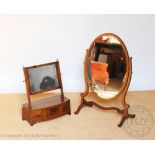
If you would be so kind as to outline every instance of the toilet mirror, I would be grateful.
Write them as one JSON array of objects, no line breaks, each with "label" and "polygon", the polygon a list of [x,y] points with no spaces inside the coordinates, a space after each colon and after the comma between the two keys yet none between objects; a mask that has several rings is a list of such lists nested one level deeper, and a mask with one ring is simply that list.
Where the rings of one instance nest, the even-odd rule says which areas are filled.
[{"label": "toilet mirror", "polygon": [[[133,58],[129,57],[127,49],[125,45],[121,39],[116,35],[112,33],[105,33],[101,35],[100,35],[92,42],[90,46],[86,51],[86,53],[84,63],[84,74],[85,86],[85,90],[84,92],[80,94],[81,98],[81,100],[80,104],[74,114],[78,114],[83,107],[87,106],[92,107],[94,106],[105,111],[106,110],[111,110],[116,111],[120,114],[122,115],[122,119],[118,125],[118,127],[121,127],[125,121],[129,118],[134,118],[136,114],[131,114],[128,112],[129,106],[126,102],[125,98],[130,84],[132,72],[132,59]],[[115,106],[101,106],[100,102],[101,103],[103,103],[114,100],[119,97],[121,98],[120,102],[123,108],[119,108]],[[89,93],[97,94],[92,96],[94,99],[93,100],[85,97],[87,97]]]},{"label": "toilet mirror", "polygon": [[96,93],[98,97],[105,99],[108,99],[116,97],[121,91],[124,87],[127,80],[127,74],[128,62],[127,64],[128,54],[126,48],[124,44],[121,39],[117,36],[116,35],[107,33],[108,34],[105,34],[101,35],[94,40],[88,50],[90,54],[89,55],[87,59],[87,79],[89,84],[92,91]]}]

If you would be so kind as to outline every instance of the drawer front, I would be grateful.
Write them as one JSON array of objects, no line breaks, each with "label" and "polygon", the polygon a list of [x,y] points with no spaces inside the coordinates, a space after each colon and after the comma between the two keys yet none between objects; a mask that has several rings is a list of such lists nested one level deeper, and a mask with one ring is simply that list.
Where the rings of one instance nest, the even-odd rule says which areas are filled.
[{"label": "drawer front", "polygon": [[45,109],[45,116],[46,118],[44,119],[49,120],[55,118],[59,116],[60,116],[60,106],[54,106],[56,107],[52,107]]},{"label": "drawer front", "polygon": [[70,111],[70,103],[68,101],[66,104],[65,102],[62,106],[62,113],[65,114],[69,113]]},{"label": "drawer front", "polygon": [[35,110],[31,111],[31,121],[35,122],[39,122],[43,120],[43,111],[41,110]]}]

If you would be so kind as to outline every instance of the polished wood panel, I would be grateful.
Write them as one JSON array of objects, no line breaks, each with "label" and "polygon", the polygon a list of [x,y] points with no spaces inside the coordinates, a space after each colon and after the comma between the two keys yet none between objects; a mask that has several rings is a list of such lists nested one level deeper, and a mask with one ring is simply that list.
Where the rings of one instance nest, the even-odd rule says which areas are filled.
[{"label": "polished wood panel", "polygon": [[22,108],[22,118],[23,120],[27,120],[30,124],[31,125],[33,125],[35,123],[50,120],[56,118],[57,118],[66,114],[71,114],[70,105],[70,100],[67,98],[65,96],[63,102],[61,99],[61,95],[60,95],[53,97],[49,97],[41,100],[35,101],[33,101],[31,102],[32,108],[30,109],[29,110],[28,103],[24,104]]}]

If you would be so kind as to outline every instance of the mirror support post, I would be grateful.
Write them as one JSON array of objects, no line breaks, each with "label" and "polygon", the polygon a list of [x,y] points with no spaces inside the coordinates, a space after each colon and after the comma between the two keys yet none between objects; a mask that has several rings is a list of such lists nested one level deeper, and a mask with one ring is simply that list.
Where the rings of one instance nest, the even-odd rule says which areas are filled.
[{"label": "mirror support post", "polygon": [[27,75],[26,71],[27,72],[26,68],[23,67],[24,74],[26,78],[25,77],[26,88],[27,94],[28,104],[28,108],[31,109],[32,108],[30,94],[30,89],[28,84],[28,80],[26,79],[28,79]]},{"label": "mirror support post", "polygon": [[83,106],[92,106],[90,105],[89,105],[85,99],[83,98],[86,97],[88,95],[89,91],[89,86],[87,76],[87,70],[86,70],[88,63],[87,65],[87,61],[89,57],[89,55],[90,53],[88,49],[87,48],[84,62],[84,72],[85,86],[85,92],[80,94],[81,98],[81,102],[79,106],[75,112],[74,113],[74,114],[78,114],[80,112],[81,108],[85,107]]},{"label": "mirror support post", "polygon": [[121,127],[125,121],[126,120],[129,118],[135,118],[135,114],[130,114],[129,115],[128,110],[130,106],[126,103],[125,98],[127,93],[127,89],[128,90],[131,79],[132,73],[132,57],[130,57],[129,62],[129,77],[125,88],[123,93],[122,94],[121,103],[123,106],[124,107],[123,114],[122,118],[119,124],[118,123],[118,127]]}]

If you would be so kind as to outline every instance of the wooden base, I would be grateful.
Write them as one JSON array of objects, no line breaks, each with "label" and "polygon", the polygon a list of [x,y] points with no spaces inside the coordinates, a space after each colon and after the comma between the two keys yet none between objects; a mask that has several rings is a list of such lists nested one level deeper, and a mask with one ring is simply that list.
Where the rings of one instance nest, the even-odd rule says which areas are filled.
[{"label": "wooden base", "polygon": [[31,109],[29,108],[27,103],[23,105],[22,110],[22,120],[27,120],[30,124],[31,126],[35,123],[50,120],[56,118],[57,118],[66,114],[71,114],[70,105],[70,100],[68,98],[64,97],[64,100],[61,99],[61,95],[58,96],[46,98],[38,101],[34,101],[30,104],[32,104],[32,108]]},{"label": "wooden base", "polygon": [[83,107],[88,106],[90,107],[95,106],[98,108],[102,109],[103,110],[115,110],[120,114],[122,115],[122,118],[119,124],[118,123],[118,127],[122,127],[122,126],[126,119],[130,118],[134,118],[135,116],[135,114],[129,114],[128,111],[129,105],[126,104],[126,108],[122,109],[122,110],[116,107],[105,107],[101,106],[95,102],[93,101],[87,101],[83,98],[81,103],[78,108],[74,113],[74,114],[78,114]]}]

